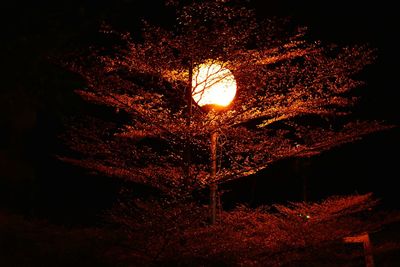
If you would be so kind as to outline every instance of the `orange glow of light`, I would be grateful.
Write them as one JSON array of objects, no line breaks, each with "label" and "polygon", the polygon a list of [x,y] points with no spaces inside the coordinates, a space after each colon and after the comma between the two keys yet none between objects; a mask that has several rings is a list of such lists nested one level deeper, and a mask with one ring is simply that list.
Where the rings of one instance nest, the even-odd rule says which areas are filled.
[{"label": "orange glow of light", "polygon": [[193,71],[192,86],[192,95],[194,100],[199,106],[210,105],[216,105],[224,107],[229,105],[234,98],[236,94],[237,87],[235,78],[229,69],[225,68],[219,64],[215,63],[209,64],[205,63],[197,66]]}]

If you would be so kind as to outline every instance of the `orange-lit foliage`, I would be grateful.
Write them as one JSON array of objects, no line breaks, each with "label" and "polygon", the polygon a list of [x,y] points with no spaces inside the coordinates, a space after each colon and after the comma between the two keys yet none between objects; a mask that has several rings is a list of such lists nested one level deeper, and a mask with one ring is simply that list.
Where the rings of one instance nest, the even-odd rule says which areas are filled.
[{"label": "orange-lit foliage", "polygon": [[[213,183],[210,177],[210,134],[219,131],[217,183],[253,174],[276,161],[291,157],[309,157],[347,142],[352,142],[367,134],[388,128],[377,121],[355,121],[350,110],[358,102],[354,89],[364,86],[355,76],[374,60],[374,52],[366,46],[340,47],[308,40],[305,29],[295,27],[283,20],[258,22],[252,11],[225,0],[182,5],[179,1],[173,1],[176,8],[176,25],[164,29],[145,22],[142,36],[116,33],[105,26],[104,33],[110,38],[116,38],[120,45],[109,49],[94,49],[89,56],[78,53],[65,65],[85,79],[85,87],[75,90],[84,100],[103,107],[101,114],[94,114],[73,118],[63,139],[71,150],[69,154],[61,155],[60,159],[107,176],[120,178],[157,189],[160,197],[153,201],[138,200],[133,203],[123,202],[113,213],[113,220],[124,226],[131,238],[132,259],[145,265],[157,263],[164,265],[190,264],[194,262],[201,266],[213,264],[270,266],[302,261],[314,251],[347,235],[373,229],[376,225],[363,221],[361,217],[354,217],[374,204],[369,195],[330,199],[320,204],[294,204],[290,207],[274,206],[273,210],[240,208],[220,215],[220,223],[207,227],[207,210],[192,197],[199,195],[195,191]],[[190,113],[187,98],[192,82],[190,69],[200,64],[213,61],[230,70],[236,78],[238,90],[235,99],[226,109],[202,108],[194,104]],[[189,163],[190,171],[184,166]]]},{"label": "orange-lit foliage", "polygon": [[[75,120],[65,138],[75,156],[60,156],[63,160],[107,175],[119,177],[158,188],[168,194],[185,187],[185,193],[210,183],[209,170],[209,137],[212,131],[219,131],[219,168],[215,179],[220,182],[252,174],[278,160],[290,157],[301,157],[314,155],[338,145],[355,140],[366,134],[387,128],[380,123],[353,121],[350,112],[357,99],[353,89],[362,87],[363,83],[354,76],[374,60],[374,51],[365,46],[341,47],[307,40],[305,28],[296,27],[284,20],[258,22],[253,11],[225,1],[205,1],[184,5],[174,0],[173,4],[176,9],[176,24],[166,29],[144,22],[142,36],[116,33],[104,26],[104,33],[111,38],[117,38],[120,45],[107,50],[93,49],[91,55],[84,57],[78,53],[66,65],[85,79],[86,87],[75,91],[89,102],[114,108],[114,118],[124,117],[128,119],[111,122],[100,118],[81,118]],[[237,81],[238,91],[233,103],[224,110],[206,110],[194,105],[189,124],[187,117],[187,91],[191,83],[189,68],[205,62],[215,61],[232,71]],[[191,150],[190,179],[184,179],[182,168],[187,157],[182,156],[187,149]]]},{"label": "orange-lit foliage", "polygon": [[351,256],[348,251],[342,251],[346,247],[341,240],[345,237],[378,229],[381,225],[395,218],[381,215],[371,219],[371,207],[375,206],[376,202],[370,195],[352,196],[330,198],[320,203],[309,204],[303,203],[294,203],[289,206],[276,205],[271,207],[261,207],[257,209],[251,209],[244,207],[239,207],[232,211],[221,213],[220,223],[207,227],[207,211],[202,207],[193,203],[164,203],[157,201],[135,201],[131,205],[122,204],[113,216],[113,220],[119,223],[126,230],[129,237],[132,261],[148,266],[153,264],[179,266],[300,266],[320,266],[327,262],[333,262],[339,266],[353,260],[356,255]]}]

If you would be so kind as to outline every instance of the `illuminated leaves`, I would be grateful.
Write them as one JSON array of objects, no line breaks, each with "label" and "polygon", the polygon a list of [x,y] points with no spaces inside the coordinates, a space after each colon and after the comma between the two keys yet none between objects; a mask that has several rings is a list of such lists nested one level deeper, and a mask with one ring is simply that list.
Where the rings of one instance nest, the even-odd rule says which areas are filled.
[{"label": "illuminated leaves", "polygon": [[[218,159],[219,163],[216,179],[220,182],[255,173],[276,161],[290,157],[305,157],[314,155],[338,145],[356,140],[364,135],[388,128],[377,122],[351,122],[351,109],[357,102],[358,97],[353,91],[364,84],[355,77],[365,66],[372,63],[375,56],[374,51],[365,46],[341,47],[305,40],[305,28],[291,26],[283,20],[258,22],[252,11],[228,1],[213,1],[195,2],[186,5],[174,0],[172,5],[177,7],[176,24],[169,27],[154,25],[144,21],[141,39],[136,39],[129,34],[119,34],[107,28],[105,33],[119,39],[121,44],[110,51],[96,50],[84,61],[80,57],[65,64],[73,71],[81,75],[86,83],[86,88],[75,91],[89,102],[113,108],[115,114],[108,114],[119,122],[94,127],[89,124],[71,125],[67,142],[72,151],[78,154],[80,159],[68,161],[115,176],[142,176],[139,182],[166,188],[182,183],[193,188],[204,186],[211,182],[209,175],[209,159],[210,133],[219,131]],[[237,82],[238,91],[233,102],[225,109],[203,108],[193,103],[190,124],[187,118],[187,90],[194,90],[202,84],[193,85],[189,76],[191,69],[205,62],[216,62],[231,71]],[[191,150],[191,181],[184,181],[182,167],[185,163],[184,150]],[[109,135],[101,135],[98,131],[107,131]],[[335,127],[324,121],[334,121]]]},{"label": "illuminated leaves", "polygon": [[[333,197],[317,203],[291,203],[287,205],[275,205],[271,207],[261,207],[256,209],[240,206],[231,211],[222,213],[219,223],[211,226],[206,226],[207,214],[205,208],[192,202],[172,202],[133,200],[130,205],[120,204],[112,215],[115,222],[125,230],[129,237],[131,250],[136,256],[141,258],[143,264],[156,261],[159,265],[172,264],[188,264],[192,265],[218,262],[233,266],[241,265],[252,266],[320,265],[317,260],[332,260],[338,264],[340,252],[344,247],[342,243],[342,238],[378,229],[383,224],[392,219],[385,214],[368,221],[364,218],[371,215],[370,210],[378,203],[370,194],[349,196]],[[347,258],[341,259],[347,263],[349,255],[347,250]]]},{"label": "illuminated leaves", "polygon": [[[102,108],[100,112],[83,115],[66,124],[67,130],[62,138],[70,150],[59,159],[98,174],[113,177],[148,186],[159,193],[159,200],[123,202],[112,218],[126,229],[134,251],[141,261],[153,265],[168,260],[164,265],[174,265],[173,260],[191,259],[202,257],[202,265],[207,265],[209,259],[234,265],[257,266],[286,265],[310,255],[305,252],[348,235],[375,228],[358,218],[349,216],[368,209],[376,203],[368,195],[329,199],[319,204],[298,203],[287,206],[277,205],[270,209],[262,208],[254,210],[242,207],[230,212],[221,212],[221,223],[206,227],[207,213],[202,205],[193,200],[199,191],[214,182],[220,183],[254,174],[280,160],[292,157],[310,157],[339,145],[357,140],[365,135],[390,128],[379,122],[352,121],[351,111],[360,96],[353,92],[364,84],[356,77],[375,57],[374,51],[365,46],[341,47],[311,41],[305,38],[305,28],[293,27],[283,20],[258,22],[252,12],[228,0],[194,2],[185,6],[181,1],[169,1],[170,6],[176,7],[176,25],[152,25],[145,20],[141,37],[117,33],[109,29],[103,31],[108,35],[118,39],[120,44],[109,50],[97,49],[85,58],[80,51],[66,66],[84,79],[86,87],[75,90],[83,99]],[[190,74],[204,62],[219,64],[232,72],[237,83],[237,93],[232,103],[225,109],[198,106],[194,101],[188,101],[187,96],[200,86],[202,81],[193,84]],[[217,172],[212,181],[210,173],[210,134],[218,132],[217,153]],[[192,103],[190,116],[188,104]]]}]

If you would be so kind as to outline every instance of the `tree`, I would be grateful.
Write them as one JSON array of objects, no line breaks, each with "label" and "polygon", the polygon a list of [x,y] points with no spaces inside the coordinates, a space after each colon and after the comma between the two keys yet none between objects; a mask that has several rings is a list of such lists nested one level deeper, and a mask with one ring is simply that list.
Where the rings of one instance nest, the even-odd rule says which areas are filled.
[{"label": "tree", "polygon": [[[175,199],[190,196],[200,188],[253,174],[278,160],[291,157],[308,157],[344,143],[353,141],[366,134],[387,128],[379,122],[352,121],[351,108],[358,99],[354,89],[363,87],[363,83],[357,79],[357,75],[374,60],[374,51],[366,46],[341,47],[310,40],[305,29],[285,20],[271,20],[259,21],[252,10],[240,6],[233,1],[219,0],[183,4],[174,0],[168,4],[176,10],[176,24],[163,28],[144,21],[142,36],[116,33],[107,26],[102,30],[121,45],[115,47],[92,50],[90,55],[76,53],[66,65],[84,78],[86,87],[75,91],[88,101],[98,105],[111,107],[113,111],[107,110],[117,119],[109,120],[98,116],[75,119],[65,139],[72,152],[68,155],[59,156],[63,160],[105,174],[148,185]],[[235,77],[239,91],[232,104],[226,110],[215,107],[202,108],[192,100],[193,91],[203,83],[195,78],[196,69],[202,64],[217,63],[222,69],[229,69]],[[215,132],[219,133],[218,173],[212,177],[209,171],[210,161],[209,157],[210,135]],[[209,76],[218,77],[218,71]]]}]

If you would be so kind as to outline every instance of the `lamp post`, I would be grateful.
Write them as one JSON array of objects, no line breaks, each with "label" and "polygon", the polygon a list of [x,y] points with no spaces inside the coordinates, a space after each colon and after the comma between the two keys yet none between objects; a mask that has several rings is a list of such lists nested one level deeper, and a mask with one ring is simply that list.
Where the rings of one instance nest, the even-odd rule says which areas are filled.
[{"label": "lamp post", "polygon": [[[195,102],[200,106],[211,105],[221,107],[225,107],[229,105],[235,96],[236,92],[236,82],[234,77],[230,70],[214,62],[198,65],[193,72],[192,81],[192,96]],[[210,137],[211,167],[210,176],[211,180],[210,185],[210,203],[209,207],[210,211],[210,223],[213,224],[217,221],[217,183],[216,179],[217,169],[217,152],[218,132],[217,130],[213,130]]]},{"label": "lamp post", "polygon": [[217,149],[218,133],[217,131],[213,131],[211,135],[211,174],[210,195],[210,223],[213,224],[216,222],[217,206],[217,185],[216,181],[217,163]]}]

